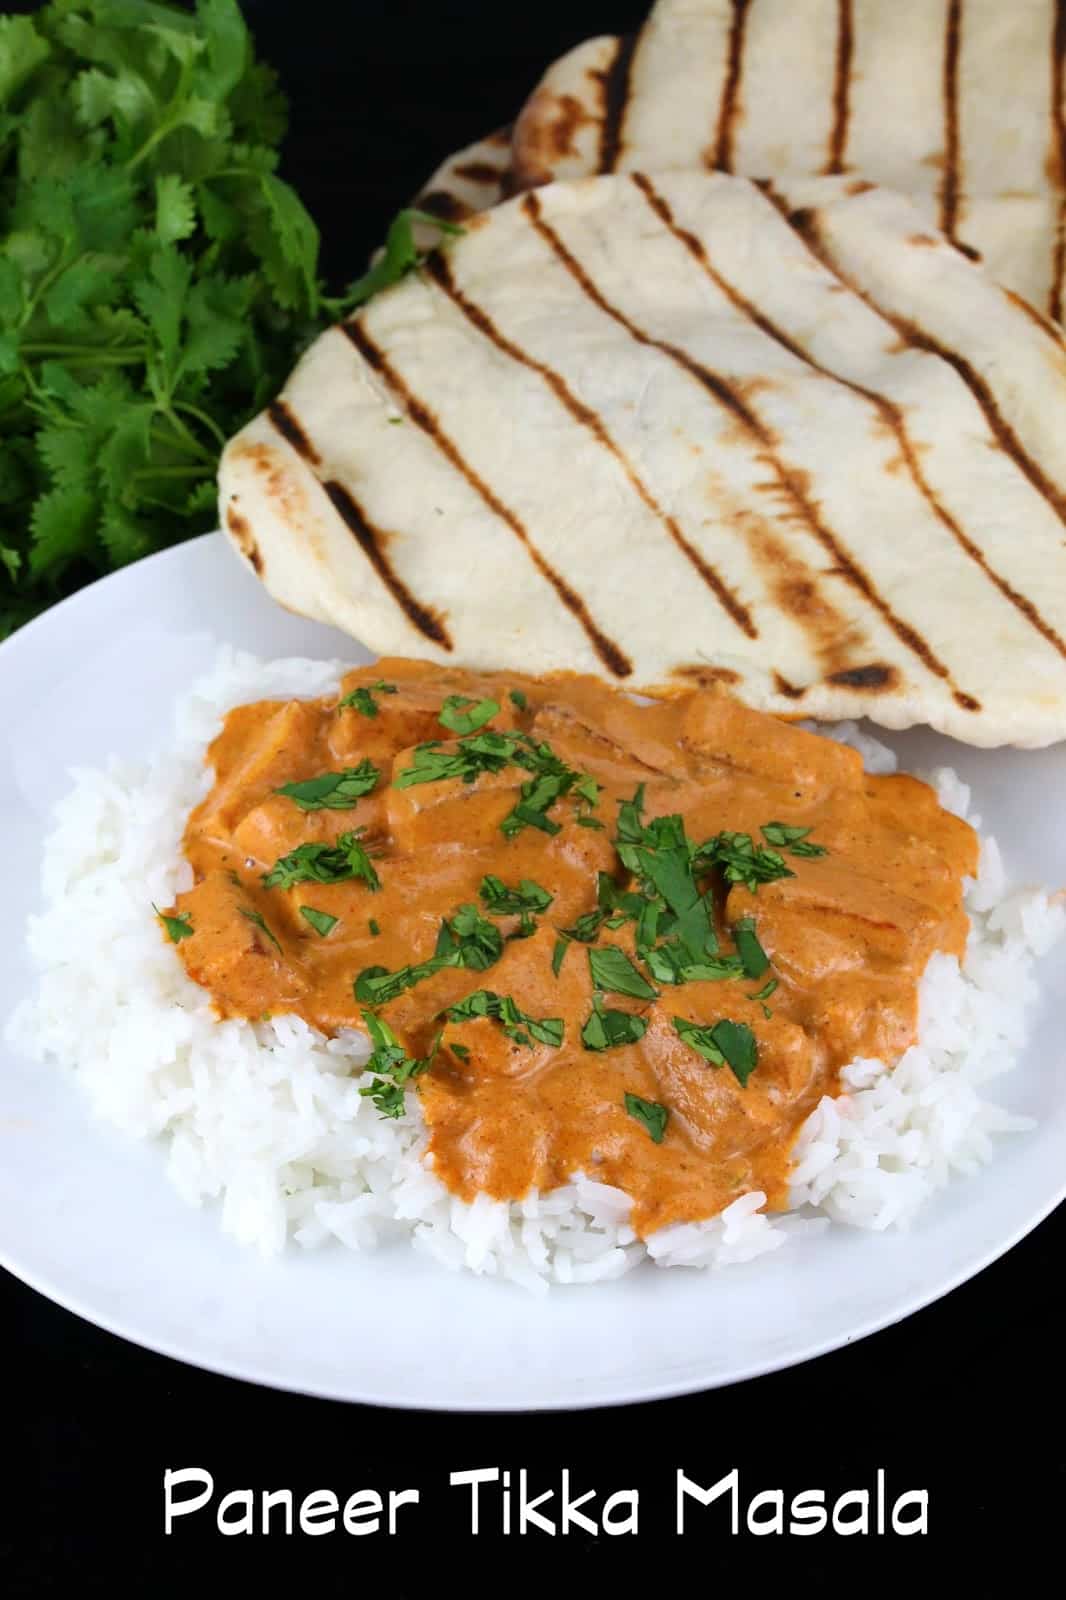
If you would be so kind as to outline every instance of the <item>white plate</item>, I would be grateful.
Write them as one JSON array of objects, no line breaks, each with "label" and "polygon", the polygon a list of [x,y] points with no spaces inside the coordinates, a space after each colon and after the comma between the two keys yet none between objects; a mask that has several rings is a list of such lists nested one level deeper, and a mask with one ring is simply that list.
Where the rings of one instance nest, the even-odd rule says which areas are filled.
[{"label": "white plate", "polygon": [[[0,1052],[0,1262],[42,1293],[102,1327],[158,1351],[240,1378],[340,1399],[458,1410],[577,1407],[654,1398],[725,1384],[805,1360],[903,1318],[975,1274],[1032,1229],[1066,1194],[1066,1098],[1049,999],[1045,1001],[1023,1068],[991,1088],[1005,1105],[1038,1117],[1038,1131],[1002,1140],[996,1160],[978,1179],[957,1181],[933,1204],[910,1235],[879,1236],[832,1229],[751,1264],[715,1275],[645,1267],[617,1283],[557,1290],[538,1300],[515,1287],[446,1271],[403,1247],[361,1257],[335,1247],[264,1263],[223,1238],[213,1212],[187,1209],[165,1181],[161,1152],[90,1123],[77,1092],[65,1077]],[[0,1016],[5,1017],[32,979],[18,930],[37,899],[38,859],[47,816],[71,765],[97,762],[110,751],[134,756],[168,733],[171,700],[223,639],[266,656],[300,654],[368,659],[351,640],[282,612],[214,535],[140,563],[60,604],[0,648],[0,827],[5,846],[6,946],[0,976]],[[1066,747],[1039,753],[976,752],[924,732],[891,738],[907,766],[951,762],[976,786],[980,812],[1006,848],[1008,866],[1022,880],[1066,883],[1066,833],[1059,824],[1066,787]],[[1046,993],[1066,993],[1065,953],[1045,962]]]}]

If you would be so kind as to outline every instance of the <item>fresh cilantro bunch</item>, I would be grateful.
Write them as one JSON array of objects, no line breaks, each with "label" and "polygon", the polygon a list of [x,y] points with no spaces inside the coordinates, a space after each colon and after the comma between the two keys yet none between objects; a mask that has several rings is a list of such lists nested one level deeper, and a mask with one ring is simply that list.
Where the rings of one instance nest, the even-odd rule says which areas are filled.
[{"label": "fresh cilantro bunch", "polygon": [[0,638],[54,599],[100,573],[215,525],[215,474],[220,447],[278,389],[302,348],[342,303],[325,299],[318,276],[318,230],[294,191],[275,174],[287,114],[271,68],[257,62],[236,0],[197,0],[195,12],[148,0],[51,0],[35,16],[0,16]]}]

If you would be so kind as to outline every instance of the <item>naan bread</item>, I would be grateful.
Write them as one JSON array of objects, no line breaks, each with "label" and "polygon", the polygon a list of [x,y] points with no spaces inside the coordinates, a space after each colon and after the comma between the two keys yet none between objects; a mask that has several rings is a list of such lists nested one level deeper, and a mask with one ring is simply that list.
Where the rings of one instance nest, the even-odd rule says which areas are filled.
[{"label": "naan bread", "polygon": [[723,681],[756,707],[796,716],[868,716],[891,728],[922,722],[975,744],[1041,745],[1066,736],[1066,349],[1059,331],[930,230],[907,199],[848,178],[788,179],[771,191],[723,174],[606,177],[540,189],[483,214],[446,252],[314,343],[275,404],[230,442],[221,466],[221,522],[271,592],[288,607],[342,627],[377,651],[531,671],[587,670],[640,691]]},{"label": "naan bread", "polygon": [[760,179],[852,173],[911,195],[928,223],[980,257],[1002,282],[1060,320],[1064,295],[1066,142],[1063,66],[1066,14],[1055,0],[694,0],[659,0],[640,34],[630,40],[598,38],[580,46],[551,67],[518,119],[513,141],[514,183],[519,188],[606,172],[717,169]]}]

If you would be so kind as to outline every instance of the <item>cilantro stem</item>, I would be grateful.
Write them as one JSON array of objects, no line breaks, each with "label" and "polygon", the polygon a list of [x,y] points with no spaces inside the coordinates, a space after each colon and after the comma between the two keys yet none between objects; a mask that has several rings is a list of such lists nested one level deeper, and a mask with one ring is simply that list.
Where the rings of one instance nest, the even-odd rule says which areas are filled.
[{"label": "cilantro stem", "polygon": [[188,402],[174,402],[174,409],[185,413],[199,420],[215,437],[220,447],[224,447],[227,441],[226,436],[214,420],[205,412]]},{"label": "cilantro stem", "polygon": [[183,61],[174,93],[155,130],[144,142],[140,148],[125,164],[125,171],[130,172],[134,171],[159,143],[173,131],[177,125],[176,119],[184,102],[188,97],[190,73],[196,56],[191,54]]},{"label": "cilantro stem", "polygon": [[[19,326],[26,327],[31,323],[43,296],[68,267],[77,265],[86,257],[84,252],[74,260],[70,260],[65,254],[43,276],[37,284],[27,301]],[[65,248],[70,248],[68,240]]]},{"label": "cilantro stem", "polygon": [[19,346],[19,354],[23,356],[41,356],[64,357],[69,364],[96,365],[138,365],[143,363],[147,355],[147,347],[127,348],[117,350],[88,348],[83,345],[68,345],[49,343],[26,343]]},{"label": "cilantro stem", "polygon": [[159,403],[160,413],[169,421],[176,431],[199,457],[213,466],[215,462],[215,456],[205,448],[176,413],[171,403],[160,398]]},{"label": "cilantro stem", "polygon": [[198,441],[191,441],[187,436],[161,432],[153,422],[151,429],[151,437],[154,443],[195,456],[204,465],[197,470],[202,470],[206,467],[213,471],[216,464],[215,456],[208,456]]},{"label": "cilantro stem", "polygon": [[157,466],[151,466],[135,470],[131,475],[132,480],[151,480],[159,478],[172,478],[205,477],[205,470],[203,466],[191,465],[176,465],[163,467]]}]

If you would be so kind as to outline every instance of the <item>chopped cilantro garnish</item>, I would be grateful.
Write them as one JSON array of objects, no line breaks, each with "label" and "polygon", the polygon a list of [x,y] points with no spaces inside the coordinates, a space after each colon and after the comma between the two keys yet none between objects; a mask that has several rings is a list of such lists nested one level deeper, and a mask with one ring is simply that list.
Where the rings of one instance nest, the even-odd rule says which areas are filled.
[{"label": "chopped cilantro garnish", "polygon": [[380,880],[367,852],[357,836],[362,830],[341,834],[334,845],[309,842],[300,845],[277,861],[271,870],[261,879],[266,888],[289,889],[302,882],[334,883],[351,879],[362,879],[373,892],[380,888]]},{"label": "chopped cilantro garnish", "polygon": [[411,1079],[422,1074],[431,1066],[440,1044],[440,1033],[435,1039],[429,1055],[421,1059],[410,1058],[387,1023],[369,1011],[363,1011],[362,1018],[370,1035],[374,1049],[363,1070],[376,1076],[377,1081],[360,1089],[360,1095],[371,1099],[383,1116],[392,1119],[400,1117],[405,1110],[404,1089]]},{"label": "chopped cilantro garnish", "polygon": [[552,962],[552,973],[558,978],[570,943],[569,936],[563,935],[557,939],[553,949]]},{"label": "chopped cilantro garnish", "polygon": [[642,841],[644,833],[642,818],[646,786],[642,783],[637,788],[631,800],[620,802],[617,829],[617,837],[621,842],[637,844]]},{"label": "chopped cilantro garnish", "polygon": [[651,1000],[657,998],[657,992],[647,981],[630,960],[624,951],[613,946],[588,949],[588,962],[593,985],[598,990],[622,994],[639,999]]},{"label": "chopped cilantro garnish", "polygon": [[357,767],[323,773],[310,779],[282,786],[273,792],[293,800],[300,809],[306,812],[328,809],[338,810],[351,808],[359,798],[371,792],[379,780],[380,770],[365,758]]},{"label": "chopped cilantro garnish", "polygon": [[190,912],[183,912],[171,917],[163,913],[153,904],[152,909],[164,926],[171,941],[177,944],[194,933]]},{"label": "chopped cilantro garnish", "polygon": [[487,730],[468,738],[461,739],[456,750],[443,750],[440,741],[429,741],[416,747],[411,765],[394,776],[393,786],[400,789],[431,782],[439,782],[457,778],[472,783],[481,772],[499,772],[512,761],[516,745],[514,735]]},{"label": "chopped cilantro garnish", "polygon": [[513,838],[525,827],[536,827],[543,834],[558,834],[561,825],[547,816],[555,802],[572,789],[579,775],[555,756],[546,744],[535,745],[530,741],[530,749],[515,751],[515,760],[536,774],[521,785],[519,802],[498,827],[507,838]]},{"label": "chopped cilantro garnish", "polygon": [[370,934],[375,937],[380,936],[380,927],[376,920],[372,918],[368,922],[368,926]]},{"label": "chopped cilantro garnish", "polygon": [[621,803],[615,845],[622,863],[637,877],[642,901],[637,918],[637,949],[659,982],[673,984],[719,975],[709,966],[719,951],[711,900],[699,889],[693,864],[694,850],[686,835],[683,818],[677,814],[657,818],[643,824],[644,785],[639,786],[632,800]]},{"label": "chopped cilantro garnish", "polygon": [[676,947],[670,943],[647,949],[644,958],[657,982],[673,985],[691,982],[728,980],[744,977],[744,966],[739,956],[727,955],[710,956],[698,963],[690,963],[679,958]]},{"label": "chopped cilantro garnish", "polygon": [[282,948],[279,941],[271,930],[260,912],[244,907],[239,907],[240,914],[262,931],[280,953]]},{"label": "chopped cilantro garnish", "polygon": [[300,914],[320,936],[326,937],[338,923],[338,918],[313,907],[304,905],[299,907]]},{"label": "chopped cilantro garnish", "polygon": [[602,994],[596,993],[593,997],[593,1009],[581,1032],[581,1039],[586,1049],[598,1051],[639,1042],[646,1032],[647,1024],[643,1017],[631,1013],[605,1008]]},{"label": "chopped cilantro garnish", "polygon": [[760,831],[769,845],[787,849],[790,854],[799,857],[819,857],[828,853],[827,848],[807,840],[813,828],[787,825],[780,822],[771,822],[762,826]]},{"label": "chopped cilantro garnish", "polygon": [[743,965],[744,975],[750,979],[760,978],[770,965],[769,958],[760,943],[755,931],[755,920],[751,917],[742,917],[734,926],[733,933],[738,955]]},{"label": "chopped cilantro garnish", "polygon": [[449,1042],[447,1047],[456,1058],[465,1063],[469,1060],[470,1050],[465,1046],[456,1042]]},{"label": "chopped cilantro garnish", "polygon": [[562,1043],[564,1035],[564,1021],[557,1018],[535,1018],[522,1010],[510,996],[503,996],[487,990],[478,990],[448,1008],[446,1014],[449,1020],[455,1022],[487,1017],[498,1022],[507,1036],[528,1046],[531,1039],[557,1049]]},{"label": "chopped cilantro garnish", "polygon": [[458,740],[456,750],[442,750],[440,741],[429,741],[416,748],[411,765],[396,775],[393,786],[403,789],[418,784],[456,779],[472,783],[481,772],[499,772],[509,765],[522,767],[534,775],[521,785],[519,801],[499,825],[507,838],[512,838],[529,825],[549,834],[556,834],[561,826],[546,815],[555,802],[577,785],[592,783],[557,757],[549,745],[523,732],[502,732],[486,729]]},{"label": "chopped cilantro garnish", "polygon": [[597,830],[604,830],[605,824],[600,820],[591,816],[585,815],[580,815],[575,818],[577,825],[587,828]]},{"label": "chopped cilantro garnish", "polygon": [[374,697],[375,693],[388,694],[398,693],[396,685],[380,680],[370,685],[359,686],[337,702],[337,712],[352,707],[368,718],[378,717],[379,707]]},{"label": "chopped cilantro garnish", "polygon": [[519,710],[523,711],[528,708],[528,700],[524,692],[517,690],[510,690],[509,697],[513,705]]},{"label": "chopped cilantro garnish", "polygon": [[508,837],[514,837],[527,825],[553,835],[560,831],[560,825],[546,815],[556,801],[576,787],[578,791],[592,781],[560,759],[545,741],[536,741],[529,733],[514,734],[515,750],[511,760],[534,775],[521,786],[519,801],[501,823],[501,831]]},{"label": "chopped cilantro garnish", "polygon": [[508,888],[498,876],[489,874],[483,877],[479,891],[480,897],[488,910],[495,915],[518,914],[524,912],[543,912],[551,905],[554,896],[533,880],[522,879],[517,888]]},{"label": "chopped cilantro garnish", "polygon": [[775,991],[779,984],[779,980],[774,976],[757,992],[749,995],[749,999],[760,1004],[764,1016],[767,1020],[773,1015],[770,1008],[765,1002]]},{"label": "chopped cilantro garnish", "polygon": [[442,725],[459,735],[468,735],[475,732],[498,715],[501,706],[493,699],[484,699],[476,703],[471,698],[458,695],[450,695],[444,700],[439,718]]},{"label": "chopped cilantro garnish", "polygon": [[587,944],[593,942],[604,924],[614,927],[621,926],[625,921],[638,919],[646,903],[640,895],[621,890],[610,874],[600,871],[597,876],[597,896],[598,908],[580,916],[570,928],[561,931],[565,937]]},{"label": "chopped cilantro garnish", "polygon": [[727,883],[741,883],[751,892],[756,892],[760,883],[773,881],[795,875],[776,851],[754,843],[750,834],[723,831],[697,848],[692,863],[698,875],[719,866]]},{"label": "chopped cilantro garnish", "polygon": [[420,963],[406,965],[391,972],[383,966],[375,965],[363,969],[354,981],[355,998],[366,1005],[379,1006],[393,1000],[409,988],[444,969],[463,967],[481,972],[499,959],[504,943],[498,929],[480,915],[476,906],[467,904],[459,907],[452,916],[442,921],[434,956]]},{"label": "chopped cilantro garnish", "polygon": [[451,918],[442,921],[434,956],[439,957],[457,952],[461,958],[457,964],[473,970],[483,971],[496,962],[502,953],[503,939],[497,927],[481,916],[476,906],[472,904],[460,905]]},{"label": "chopped cilantro garnish", "polygon": [[353,986],[355,998],[366,1005],[378,1006],[389,1003],[410,987],[441,970],[462,965],[458,950],[415,964],[408,964],[391,972],[383,965],[371,965],[358,974]]},{"label": "chopped cilantro garnish", "polygon": [[627,1091],[624,1095],[625,1111],[643,1125],[654,1143],[662,1143],[669,1116],[668,1108],[660,1103],[648,1100]]},{"label": "chopped cilantro garnish", "polygon": [[755,1037],[748,1025],[723,1019],[711,1026],[704,1026],[675,1016],[673,1025],[680,1038],[714,1067],[729,1065],[743,1087],[757,1065],[758,1049]]}]

